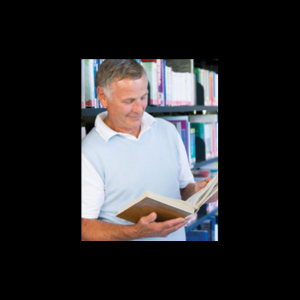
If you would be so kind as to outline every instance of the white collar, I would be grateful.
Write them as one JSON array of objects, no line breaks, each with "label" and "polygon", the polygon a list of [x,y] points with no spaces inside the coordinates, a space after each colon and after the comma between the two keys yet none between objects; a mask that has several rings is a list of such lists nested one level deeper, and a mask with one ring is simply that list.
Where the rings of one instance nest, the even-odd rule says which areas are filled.
[{"label": "white collar", "polygon": [[95,122],[95,126],[96,130],[100,135],[106,142],[113,136],[118,134],[123,136],[129,139],[136,140],[138,140],[151,126],[150,125],[154,122],[156,122],[156,119],[146,112],[145,111],[142,118],[141,127],[141,131],[139,135],[138,139],[134,136],[126,133],[123,133],[117,132],[113,130],[104,123],[104,121],[108,113],[109,112],[105,111],[96,116]]}]

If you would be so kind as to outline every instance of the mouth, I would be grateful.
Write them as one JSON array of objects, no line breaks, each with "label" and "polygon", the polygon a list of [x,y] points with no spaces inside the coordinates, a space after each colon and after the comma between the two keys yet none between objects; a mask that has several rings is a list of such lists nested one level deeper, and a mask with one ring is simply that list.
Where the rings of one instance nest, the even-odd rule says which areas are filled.
[{"label": "mouth", "polygon": [[136,116],[129,116],[129,118],[131,118],[133,120],[140,120],[142,116],[140,115]]}]

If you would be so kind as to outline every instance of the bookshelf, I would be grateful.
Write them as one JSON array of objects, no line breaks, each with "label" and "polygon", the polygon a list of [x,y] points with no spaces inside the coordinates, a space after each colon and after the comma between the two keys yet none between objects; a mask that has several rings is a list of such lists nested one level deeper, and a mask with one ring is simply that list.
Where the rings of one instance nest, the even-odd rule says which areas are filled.
[{"label": "bookshelf", "polygon": [[[160,106],[148,106],[147,105],[146,112],[151,113],[175,113],[179,112],[182,113],[199,112],[204,110],[209,111],[218,111],[218,106],[211,106],[197,105],[195,106],[164,106],[166,107]],[[85,109],[81,109],[81,117],[95,117],[100,113],[107,110],[105,109],[107,108],[83,108]]]}]

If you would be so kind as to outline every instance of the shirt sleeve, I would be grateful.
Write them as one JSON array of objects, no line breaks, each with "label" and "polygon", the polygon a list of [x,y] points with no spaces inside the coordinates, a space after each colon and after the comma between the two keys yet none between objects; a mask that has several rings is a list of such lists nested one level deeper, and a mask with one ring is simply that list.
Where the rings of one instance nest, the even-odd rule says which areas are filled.
[{"label": "shirt sleeve", "polygon": [[188,184],[193,183],[195,183],[194,177],[192,173],[188,162],[186,150],[182,140],[181,137],[177,131],[178,135],[179,142],[179,166],[180,170],[179,175],[179,184],[180,188],[185,188]]},{"label": "shirt sleeve", "polygon": [[101,208],[104,202],[104,184],[101,178],[85,156],[82,153],[82,161],[81,159],[82,167],[81,183],[82,185],[82,199],[81,214],[82,218],[93,219],[98,218]]}]

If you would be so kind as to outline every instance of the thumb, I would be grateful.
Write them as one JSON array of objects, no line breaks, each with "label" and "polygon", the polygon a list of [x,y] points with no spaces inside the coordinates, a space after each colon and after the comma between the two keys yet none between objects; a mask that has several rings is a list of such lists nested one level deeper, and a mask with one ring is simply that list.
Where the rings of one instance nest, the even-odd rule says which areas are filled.
[{"label": "thumb", "polygon": [[151,213],[147,216],[143,217],[145,224],[148,224],[156,220],[157,216],[158,215],[154,212]]}]

